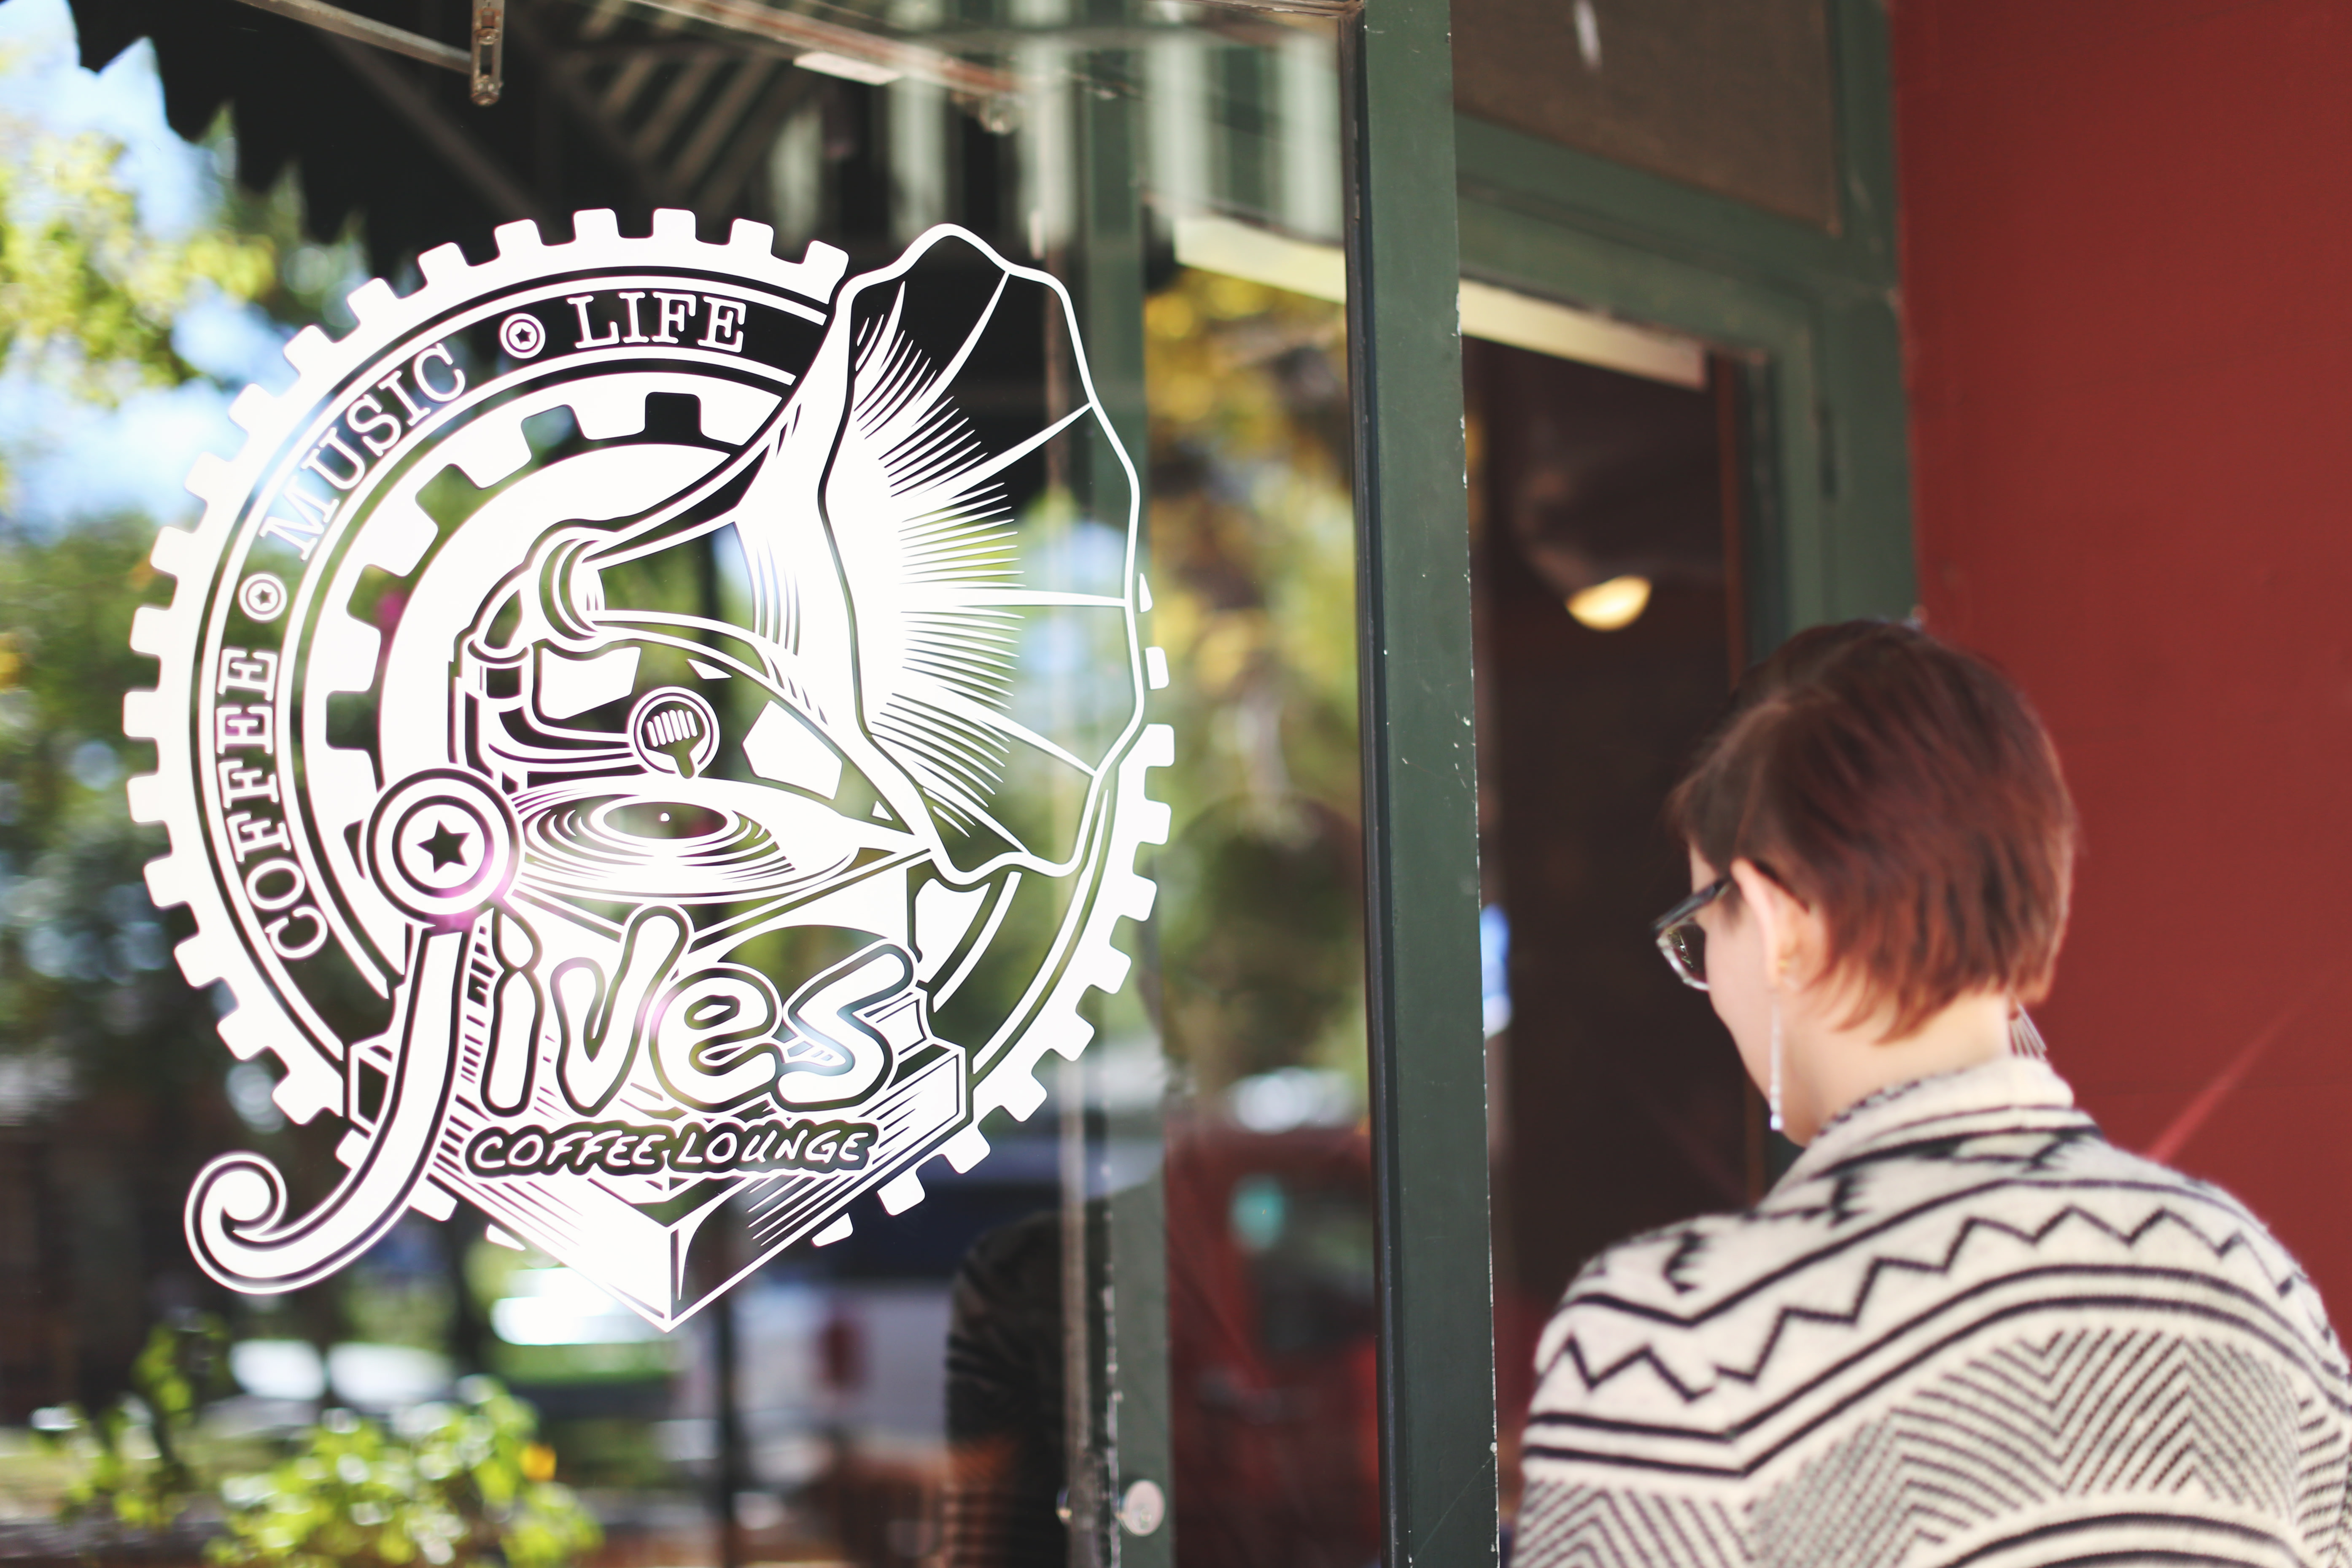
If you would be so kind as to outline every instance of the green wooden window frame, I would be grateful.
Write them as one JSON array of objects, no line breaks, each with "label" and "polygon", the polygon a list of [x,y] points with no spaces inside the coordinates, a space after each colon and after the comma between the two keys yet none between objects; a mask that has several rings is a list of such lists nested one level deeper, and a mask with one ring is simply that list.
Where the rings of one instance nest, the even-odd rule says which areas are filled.
[{"label": "green wooden window frame", "polygon": [[1856,616],[1907,614],[1915,601],[1897,282],[1892,117],[1885,12],[1878,0],[1829,0],[1841,162],[1841,221],[1833,233],[1453,112],[1448,9],[1444,0],[1369,0],[1343,24],[1351,365],[1358,432],[1359,601],[1385,1561],[1394,1568],[1469,1568],[1496,1560],[1496,1426],[1483,1043],[1478,1009],[1476,799],[1457,279],[1465,275],[1699,336],[1751,366],[1747,625],[1754,655],[1806,624]]},{"label": "green wooden window frame", "polygon": [[1751,488],[1756,502],[1748,560],[1750,652],[1759,656],[1800,626],[1853,616],[1908,615],[1916,599],[1910,532],[1907,423],[1901,359],[1891,97],[1885,11],[1875,0],[1830,0],[1843,202],[1836,233],[1465,116],[1457,117],[1461,264],[1465,275],[1698,336],[1753,364]]},{"label": "green wooden window frame", "polygon": [[1492,1563],[1496,1545],[1496,1432],[1483,1037],[1479,1007],[1476,788],[1472,728],[1469,571],[1458,296],[1450,24],[1445,0],[1372,0],[1341,25],[1350,380],[1356,429],[1359,663],[1379,1358],[1383,1561],[1392,1566]]}]

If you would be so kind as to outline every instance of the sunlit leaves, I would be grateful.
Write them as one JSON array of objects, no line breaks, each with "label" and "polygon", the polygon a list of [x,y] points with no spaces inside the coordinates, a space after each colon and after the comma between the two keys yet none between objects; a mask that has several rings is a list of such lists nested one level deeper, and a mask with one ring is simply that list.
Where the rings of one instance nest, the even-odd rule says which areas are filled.
[{"label": "sunlit leaves", "polygon": [[502,1562],[515,1568],[554,1568],[599,1543],[601,1531],[568,1488],[553,1482],[554,1455],[536,1439],[531,1410],[486,1377],[462,1381],[457,1400],[415,1406],[387,1426],[337,1410],[308,1433],[297,1451],[267,1472],[227,1477],[218,1489],[226,1511],[226,1532],[209,1550],[215,1563],[272,1568],[325,1568],[344,1564],[461,1564]]},{"label": "sunlit leaves", "polygon": [[1212,273],[1186,270],[1146,306],[1150,419],[1152,640],[1165,648],[1173,679],[1154,705],[1181,737],[1176,763],[1154,782],[1174,810],[1176,837],[1158,857],[1161,1021],[1170,1053],[1188,1064],[1196,1088],[1212,1091],[1248,1075],[1309,1063],[1363,1072],[1355,850],[1358,785],[1353,512],[1349,489],[1344,310],[1339,305]]},{"label": "sunlit leaves", "polygon": [[206,226],[181,238],[161,238],[141,225],[134,199],[115,176],[121,146],[92,132],[67,136],[0,126],[0,354],[11,366],[54,378],[78,399],[109,405],[140,385],[171,385],[194,374],[172,345],[173,321],[204,285],[238,300],[257,299],[275,286],[277,246],[268,237]]},{"label": "sunlit leaves", "polygon": [[86,1460],[82,1473],[66,1493],[63,1510],[68,1517],[101,1516],[139,1530],[163,1530],[181,1517],[200,1484],[187,1453],[186,1440],[199,1404],[228,1391],[226,1332],[216,1320],[199,1318],[186,1323],[156,1325],[130,1372],[131,1394],[89,1415],[74,1406],[40,1413],[36,1425],[60,1444],[81,1444]]}]

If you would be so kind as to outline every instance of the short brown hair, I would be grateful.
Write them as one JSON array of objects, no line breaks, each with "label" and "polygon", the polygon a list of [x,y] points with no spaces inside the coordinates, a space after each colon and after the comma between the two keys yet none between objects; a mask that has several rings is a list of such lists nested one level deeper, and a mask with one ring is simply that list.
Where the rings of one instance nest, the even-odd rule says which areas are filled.
[{"label": "short brown hair", "polygon": [[1862,1006],[1892,1005],[1891,1038],[1907,1035],[1962,994],[1990,988],[2029,1005],[2046,995],[2067,918],[2077,827],[2050,737],[2022,696],[1990,665],[1905,624],[1859,620],[1801,632],[1750,674],[1666,805],[1667,826],[1719,872],[1744,858],[1824,918],[1827,971],[1860,983]]}]

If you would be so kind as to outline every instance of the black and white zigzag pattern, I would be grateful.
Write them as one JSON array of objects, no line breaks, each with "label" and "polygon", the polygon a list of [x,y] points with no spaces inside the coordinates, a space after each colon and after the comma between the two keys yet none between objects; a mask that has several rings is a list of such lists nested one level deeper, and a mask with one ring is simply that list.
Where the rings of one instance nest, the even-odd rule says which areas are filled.
[{"label": "black and white zigzag pattern", "polygon": [[2291,1258],[2230,1197],[2107,1145],[2044,1064],[2012,1060],[1913,1085],[1867,1101],[1830,1127],[1758,1210],[1692,1222],[1616,1247],[1579,1277],[1542,1341],[1514,1562],[1530,1568],[1776,1563],[1796,1568],[2011,1568],[2063,1562],[2352,1565],[2346,1502],[2352,1465],[2352,1382],[2315,1293]]}]

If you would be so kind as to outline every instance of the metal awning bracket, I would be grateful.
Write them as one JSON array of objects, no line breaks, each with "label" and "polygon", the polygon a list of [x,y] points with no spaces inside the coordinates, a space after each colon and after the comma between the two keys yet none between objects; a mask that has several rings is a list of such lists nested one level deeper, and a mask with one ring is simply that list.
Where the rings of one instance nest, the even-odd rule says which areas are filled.
[{"label": "metal awning bracket", "polygon": [[384,50],[471,77],[471,99],[478,106],[497,103],[502,89],[506,0],[473,0],[470,53],[414,32],[374,20],[320,0],[241,0],[244,4]]},{"label": "metal awning bracket", "polygon": [[497,103],[502,91],[506,0],[474,0],[473,13],[470,97],[477,106],[487,106]]}]

